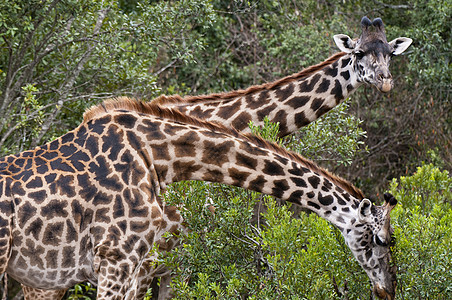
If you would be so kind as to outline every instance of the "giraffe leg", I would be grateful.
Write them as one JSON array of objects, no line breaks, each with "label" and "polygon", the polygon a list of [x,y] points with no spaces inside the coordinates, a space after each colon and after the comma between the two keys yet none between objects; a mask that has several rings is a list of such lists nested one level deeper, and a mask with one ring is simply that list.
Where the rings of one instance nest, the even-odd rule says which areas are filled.
[{"label": "giraffe leg", "polygon": [[148,289],[151,288],[153,279],[157,277],[161,278],[159,287],[158,288],[158,296],[154,288],[153,290],[153,299],[155,299],[164,300],[173,298],[172,290],[169,286],[172,278],[169,270],[163,265],[156,266],[153,262],[157,259],[158,253],[163,253],[168,252],[180,245],[180,239],[177,237],[182,233],[187,233],[187,229],[182,224],[183,219],[178,210],[175,206],[163,205],[163,219],[166,226],[160,230],[165,233],[171,233],[172,237],[162,237],[157,242],[158,248],[158,252],[153,255],[149,255],[144,262],[140,274],[138,282],[139,292],[137,295],[137,299],[142,299],[146,294]]},{"label": "giraffe leg", "polygon": [[[138,280],[138,287],[136,297],[136,299],[143,299],[151,286],[154,278],[159,277],[161,278],[159,287],[158,291],[158,295],[153,295],[153,299],[164,300],[173,298],[172,290],[169,286],[172,278],[169,270],[163,265],[160,265],[154,268],[153,267],[147,268],[141,267],[140,274]],[[150,263],[147,261],[145,261],[145,263]]]},{"label": "giraffe leg", "polygon": [[[137,238],[136,243],[129,248],[135,250],[129,251],[126,256],[116,245],[109,245],[114,243],[107,242],[96,247],[93,263],[94,270],[97,274],[97,299],[122,300],[140,299],[137,297],[138,285],[138,281],[140,273],[143,269],[143,263],[147,258],[146,254],[148,253],[151,247],[144,241],[153,241],[153,238]],[[111,236],[109,237],[113,240],[117,240],[120,238]]]},{"label": "giraffe leg", "polygon": [[11,225],[11,218],[7,216],[0,212],[0,268],[0,274],[2,274],[6,271],[11,253],[12,234]]},{"label": "giraffe leg", "polygon": [[65,295],[66,291],[66,289],[62,290],[46,290],[34,288],[29,287],[22,284],[22,288],[25,300],[60,300]]},{"label": "giraffe leg", "polygon": [[136,299],[144,299],[145,296],[154,278],[152,274],[152,269],[151,265],[148,260],[145,260],[140,270],[140,272],[138,276],[138,285],[137,290]]},{"label": "giraffe leg", "polygon": [[97,272],[98,278],[97,295],[97,299],[122,300],[128,300],[137,299],[136,295],[137,287],[137,272],[136,271],[138,267],[136,263],[131,264],[128,262],[112,259],[108,259],[104,257],[98,260],[98,265]]},{"label": "giraffe leg", "polygon": [[[151,286],[154,278],[159,277],[169,276],[170,279],[169,270],[163,265],[159,265],[155,266],[155,259],[157,258],[157,254],[153,255],[150,255],[146,258],[141,267],[139,273],[137,283],[138,281],[138,286],[137,290],[136,299],[143,299],[145,296],[148,290]],[[159,294],[160,295],[162,287],[160,283]],[[161,298],[164,299],[171,299],[169,298]],[[159,299],[161,299],[159,295]],[[171,281],[169,280],[168,283]]]},{"label": "giraffe leg", "polygon": [[161,277],[159,292],[158,296],[158,300],[163,300],[172,299],[174,296],[172,289],[170,286],[171,280],[172,278],[171,273],[170,275],[168,271],[168,274]]},{"label": "giraffe leg", "polygon": [[[141,267],[138,278],[136,299],[143,299],[150,288],[151,288],[153,279],[157,277],[162,277],[160,285],[158,289],[158,299],[171,299],[172,292],[169,286],[171,279],[170,271],[163,265],[154,265],[159,253],[164,253],[170,251],[179,245],[180,241],[177,236],[182,233],[188,231],[182,224],[183,219],[176,207],[167,205],[165,205],[163,199],[158,198],[163,210],[163,223],[165,226],[159,229],[163,233],[169,233],[174,234],[170,237],[162,237],[155,242],[158,246],[158,253],[150,253],[145,259]],[[153,300],[156,296],[153,289]]]}]

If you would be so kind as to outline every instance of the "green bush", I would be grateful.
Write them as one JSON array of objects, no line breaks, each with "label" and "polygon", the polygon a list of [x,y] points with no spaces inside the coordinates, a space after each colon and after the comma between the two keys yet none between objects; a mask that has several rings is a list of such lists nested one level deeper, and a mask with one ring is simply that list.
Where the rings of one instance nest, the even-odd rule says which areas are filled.
[{"label": "green bush", "polygon": [[[339,231],[327,222],[313,214],[301,214],[299,218],[294,218],[289,206],[281,206],[272,197],[263,197],[266,208],[260,224],[249,223],[253,216],[253,206],[262,198],[259,194],[225,186],[200,182],[192,183],[185,182],[170,190],[166,198],[168,202],[175,204],[180,201],[185,203],[182,212],[189,228],[197,228],[186,235],[182,236],[183,246],[170,253],[164,260],[174,271],[175,277],[172,283],[177,299],[321,299],[342,298],[345,294],[352,299],[367,298],[371,288],[366,275],[352,256]],[[215,200],[215,214],[211,213],[205,206],[205,195],[202,191],[219,195]]]},{"label": "green bush", "polygon": [[447,171],[442,172],[431,164],[418,167],[416,174],[406,177],[402,177],[398,180],[394,179],[391,184],[390,191],[400,203],[392,214],[392,223],[395,229],[396,244],[395,251],[395,258],[398,269],[398,299],[452,299],[452,258],[451,254],[452,244],[452,209],[451,205],[452,195],[452,179]]},{"label": "green bush", "polygon": [[72,288],[68,290],[66,299],[71,300],[79,300],[77,299],[88,300],[95,299],[96,297],[97,290],[96,289],[91,283],[87,282],[82,284],[77,284]]},{"label": "green bush", "polygon": [[[185,245],[164,258],[176,274],[173,283],[177,299],[368,299],[371,293],[371,287],[366,276],[346,246],[341,235],[331,224],[313,214],[302,213],[298,218],[294,218],[289,205],[282,206],[273,198],[235,188],[214,184],[184,182],[172,187],[166,198],[170,203],[179,204],[183,203],[182,212],[189,228],[194,230],[182,238]],[[401,177],[392,181],[390,191],[400,202],[392,214],[392,224],[395,230],[396,245],[393,250],[398,272],[397,299],[452,299],[452,259],[450,252],[452,245],[452,206],[452,179],[447,172],[429,164],[418,168],[417,172],[411,176]],[[266,204],[259,221],[249,222],[256,212],[252,207],[261,200]],[[213,201],[216,208],[214,215],[206,208],[206,197]],[[261,132],[273,132],[271,128]]]},{"label": "green bush", "polygon": [[[336,298],[346,292],[352,299],[366,298],[370,290],[367,278],[347,248],[340,233],[326,221],[313,214],[301,214],[299,219],[293,218],[290,206],[281,206],[271,197],[262,197],[266,207],[261,223],[251,223],[254,205],[261,200],[262,195],[227,186],[197,182],[184,182],[171,187],[166,196],[167,202],[174,204],[183,202],[182,213],[189,228],[194,230],[182,237],[183,245],[163,259],[168,266],[174,270],[175,276],[172,283],[177,299],[325,299]],[[215,212],[213,215],[207,208],[205,195],[220,195],[215,198]]]}]

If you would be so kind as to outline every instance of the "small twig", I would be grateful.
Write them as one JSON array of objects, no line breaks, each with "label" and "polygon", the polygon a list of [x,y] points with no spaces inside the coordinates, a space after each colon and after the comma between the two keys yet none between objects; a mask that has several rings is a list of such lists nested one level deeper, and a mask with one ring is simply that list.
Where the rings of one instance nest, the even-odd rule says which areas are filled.
[{"label": "small twig", "polygon": [[2,275],[3,283],[3,291],[2,291],[3,293],[2,300],[6,300],[8,295],[8,282],[7,273],[3,273]]},{"label": "small twig", "polygon": [[21,289],[14,297],[12,300],[23,300],[24,298],[23,290]]},{"label": "small twig", "polygon": [[174,65],[175,63],[179,61],[179,59],[177,58],[175,59],[171,62],[153,74],[155,76],[157,76],[163,72],[167,69]]},{"label": "small twig", "polygon": [[347,293],[348,295],[348,290],[347,281],[345,280],[344,284],[344,288],[340,288],[337,283],[334,274],[332,277],[333,286],[335,291],[339,297],[342,297],[342,299],[347,300],[349,299]]},{"label": "small twig", "polygon": [[410,5],[396,5],[388,4],[378,1],[374,0],[374,3],[382,6],[386,8],[397,9],[410,9],[413,7]]}]

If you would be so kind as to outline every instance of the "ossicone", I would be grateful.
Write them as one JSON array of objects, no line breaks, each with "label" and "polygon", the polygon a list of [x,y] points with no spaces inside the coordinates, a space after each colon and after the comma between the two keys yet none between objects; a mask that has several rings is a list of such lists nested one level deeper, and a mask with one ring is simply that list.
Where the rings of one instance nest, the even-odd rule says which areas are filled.
[{"label": "ossicone", "polygon": [[366,16],[364,16],[361,21],[361,25],[363,28],[367,28],[367,27],[372,25],[372,23],[370,19]]},{"label": "ossicone", "polygon": [[361,21],[361,28],[362,26],[363,33],[372,32],[382,32],[384,35],[384,26],[383,22],[381,18],[376,18],[372,21],[366,16],[364,16]]},{"label": "ossicone", "polygon": [[372,25],[380,29],[381,30],[382,30],[384,25],[382,19],[380,18],[376,18],[372,21]]}]

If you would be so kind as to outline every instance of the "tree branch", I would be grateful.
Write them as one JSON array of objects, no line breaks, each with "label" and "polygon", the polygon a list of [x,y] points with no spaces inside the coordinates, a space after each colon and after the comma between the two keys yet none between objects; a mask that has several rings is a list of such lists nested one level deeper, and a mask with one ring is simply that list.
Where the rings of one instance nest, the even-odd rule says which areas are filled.
[{"label": "tree branch", "polygon": [[380,5],[386,8],[395,9],[412,9],[412,5],[406,4],[408,5],[393,5],[384,3],[379,1],[373,0],[374,3],[378,5]]},{"label": "tree branch", "polygon": [[[38,29],[40,25],[60,0],[56,0],[50,4],[46,12],[44,12],[41,18],[37,20],[34,24],[34,29],[30,31],[27,35],[23,40],[25,41],[20,48],[17,53],[18,54],[14,54],[11,46],[10,51],[8,69],[6,76],[5,83],[4,93],[0,99],[0,118],[4,118],[7,108],[11,102],[15,97],[14,93],[17,93],[18,90],[23,84],[27,75],[29,75],[30,71],[34,65],[28,65],[21,67],[23,60],[28,49],[32,44],[34,35]],[[25,70],[14,83],[14,79],[18,73],[18,70],[23,68],[27,69]]]},{"label": "tree branch", "polygon": [[[43,137],[49,130],[50,126],[53,122],[61,110],[64,103],[62,99],[66,98],[73,86],[77,78],[80,74],[84,66],[88,60],[91,56],[96,44],[99,42],[97,41],[93,43],[88,43],[87,49],[83,55],[74,68],[72,73],[67,77],[66,82],[57,92],[58,97],[57,104],[53,112],[43,125],[41,130],[37,138],[33,139],[31,146],[34,147],[41,141]],[[109,9],[103,9],[98,11],[98,17],[93,31],[93,35],[98,34],[103,24],[103,22],[109,11]]]}]

